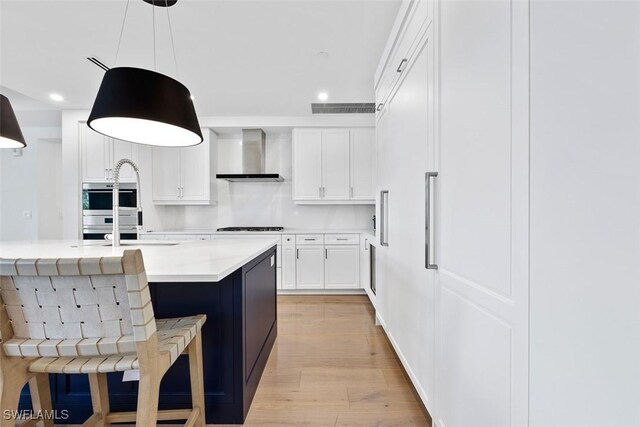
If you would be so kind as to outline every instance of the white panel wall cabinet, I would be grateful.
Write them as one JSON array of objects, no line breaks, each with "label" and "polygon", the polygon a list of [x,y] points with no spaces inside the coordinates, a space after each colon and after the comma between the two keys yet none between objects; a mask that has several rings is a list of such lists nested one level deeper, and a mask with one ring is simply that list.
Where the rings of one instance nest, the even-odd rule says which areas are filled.
[{"label": "white panel wall cabinet", "polygon": [[435,386],[435,288],[433,271],[425,268],[425,173],[434,167],[433,110],[430,81],[433,77],[433,40],[426,33],[420,48],[405,64],[400,81],[388,98],[378,118],[384,117],[379,142],[383,154],[379,153],[380,170],[378,183],[380,191],[386,192],[379,215],[382,244],[377,248],[378,284],[377,303],[388,335],[422,399],[430,410],[433,406]]},{"label": "white panel wall cabinet", "polygon": [[373,158],[375,154],[373,129],[362,128],[346,129],[324,128],[320,129],[293,129],[293,199],[298,204],[372,204],[375,199],[373,192]]},{"label": "white panel wall cabinet", "polygon": [[374,129],[361,128],[350,130],[350,198],[353,200],[375,200],[374,175],[375,139],[375,133]]},{"label": "white panel wall cabinet", "polygon": [[293,198],[297,201],[303,201],[320,200],[322,193],[322,131],[318,129],[297,129],[293,131]]},{"label": "white panel wall cabinet", "polygon": [[[90,129],[84,122],[80,122],[79,125],[82,182],[108,182],[113,180],[113,170],[116,162],[124,158],[137,162],[138,158],[138,149],[137,145],[124,141],[109,138]],[[121,168],[120,175],[120,182],[135,182],[135,174],[131,165],[125,165]]]},{"label": "white panel wall cabinet", "polygon": [[204,142],[196,146],[180,148],[153,147],[152,151],[153,161],[153,176],[152,180],[153,190],[153,200],[155,204],[200,205],[211,204],[217,202],[217,187],[215,179],[217,164],[217,135],[208,129],[203,129]]},{"label": "white panel wall cabinet", "polygon": [[296,289],[324,289],[324,259],[325,257],[323,245],[304,244],[296,246]]},{"label": "white panel wall cabinet", "polygon": [[322,131],[322,175],[323,181],[321,194],[323,199],[330,200],[348,200],[350,197],[350,188],[349,133],[349,129],[329,129]]},{"label": "white panel wall cabinet", "polygon": [[640,6],[637,2],[431,1],[404,1],[376,73],[376,194],[380,237],[376,251],[377,275],[376,314],[437,427],[639,426],[640,343],[627,337],[640,335],[640,268],[636,267],[640,251],[640,168],[640,102],[640,50],[635,42],[640,24]]},{"label": "white panel wall cabinet", "polygon": [[325,245],[325,289],[354,289],[360,287],[360,273],[359,269],[360,245],[334,245]]}]

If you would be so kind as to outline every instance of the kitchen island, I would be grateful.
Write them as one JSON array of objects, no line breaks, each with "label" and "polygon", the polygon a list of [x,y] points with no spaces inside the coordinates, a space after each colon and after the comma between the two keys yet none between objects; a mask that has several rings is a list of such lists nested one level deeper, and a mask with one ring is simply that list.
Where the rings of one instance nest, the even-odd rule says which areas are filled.
[{"label": "kitchen island", "polygon": [[[113,248],[105,242],[52,241],[0,242],[0,258],[71,258],[121,255],[125,249],[138,249],[142,251],[155,314],[157,319],[202,314],[208,315],[203,330],[203,347],[206,420],[207,424],[242,424],[246,416],[277,334],[276,291],[276,240],[266,237],[246,240],[219,239],[206,241],[172,242],[123,242],[119,248]],[[53,375],[51,379],[53,406],[59,411],[66,409],[69,414],[68,423],[82,423],[92,412],[87,377],[82,375]],[[166,374],[161,385],[160,408],[189,408],[191,399],[187,358],[180,358]],[[114,373],[109,376],[109,388],[112,411],[132,411],[136,408],[137,381],[123,381],[123,373]],[[29,405],[29,397],[25,390],[22,405]]]}]

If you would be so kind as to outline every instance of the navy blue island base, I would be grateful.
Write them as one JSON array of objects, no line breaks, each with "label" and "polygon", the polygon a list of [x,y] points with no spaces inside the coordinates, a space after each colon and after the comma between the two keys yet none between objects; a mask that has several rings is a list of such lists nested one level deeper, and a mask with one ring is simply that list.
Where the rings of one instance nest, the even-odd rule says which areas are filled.
[{"label": "navy blue island base", "polygon": [[[243,424],[277,335],[276,282],[276,247],[274,246],[219,282],[209,283],[150,283],[151,295],[156,318],[167,318],[203,314],[207,314],[207,321],[203,328],[203,347],[206,424]],[[53,407],[59,412],[67,410],[70,418],[55,423],[82,424],[92,413],[87,375],[51,375]],[[162,381],[160,396],[160,409],[190,408],[191,398],[187,356],[182,356],[169,370]],[[109,392],[112,411],[132,411],[136,409],[137,393],[137,381],[122,382],[122,373],[109,374]],[[30,408],[28,387],[24,388],[21,407]]]}]

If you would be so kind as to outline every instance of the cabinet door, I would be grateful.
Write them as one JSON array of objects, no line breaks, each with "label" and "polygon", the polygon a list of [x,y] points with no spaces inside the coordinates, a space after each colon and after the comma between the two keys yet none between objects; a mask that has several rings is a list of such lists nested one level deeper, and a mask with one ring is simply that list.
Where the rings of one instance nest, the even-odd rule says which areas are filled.
[{"label": "cabinet door", "polygon": [[320,289],[324,288],[324,245],[298,245],[296,249],[296,283],[298,289]]},{"label": "cabinet door", "polygon": [[350,198],[353,200],[375,200],[373,175],[374,159],[374,152],[375,146],[373,129],[363,129],[352,129],[350,136]]},{"label": "cabinet door", "polygon": [[[108,167],[113,168],[118,161],[122,159],[127,159],[131,160],[135,163],[137,163],[138,157],[137,155],[138,151],[138,146],[132,143],[115,139],[111,139],[110,142],[111,150],[110,166]],[[135,173],[133,169],[130,165],[123,165],[120,171],[120,182],[135,182]]]},{"label": "cabinet door", "polygon": [[350,182],[349,171],[350,167],[349,156],[349,139],[350,131],[347,129],[331,129],[322,131],[322,198],[326,200],[348,200],[350,196]]},{"label": "cabinet door", "polygon": [[294,200],[319,200],[322,183],[322,171],[321,167],[322,149],[322,134],[321,130],[313,129],[295,129],[293,139],[293,196]]},{"label": "cabinet door", "polygon": [[209,151],[209,146],[204,142],[198,145],[181,149],[181,200],[188,202],[208,202],[210,198],[210,194]]},{"label": "cabinet door", "polygon": [[109,153],[109,140],[104,136],[90,129],[85,123],[80,123],[80,128],[82,160],[82,172],[83,182],[106,182],[110,177],[108,169],[112,167],[108,165],[110,156]]},{"label": "cabinet door", "polygon": [[378,252],[378,266],[382,272],[379,278],[376,302],[382,304],[383,309],[382,316],[387,332],[396,344],[408,368],[413,372],[417,390],[421,390],[424,401],[430,402],[433,398],[435,375],[434,367],[435,353],[435,291],[433,270],[425,269],[425,172],[429,171],[433,160],[432,122],[426,119],[432,114],[429,79],[431,75],[432,57],[429,45],[423,45],[415,60],[408,63],[398,87],[390,96],[387,103],[385,138],[380,141],[384,144],[384,154],[378,158],[383,164],[383,189],[390,191],[386,198],[385,221],[388,227],[379,226],[386,231],[385,241],[389,246],[382,246]]},{"label": "cabinet door", "polygon": [[360,287],[359,267],[360,255],[359,245],[325,245],[325,288],[330,289],[354,289]]},{"label": "cabinet door", "polygon": [[181,153],[181,149],[158,147],[152,147],[152,159],[153,163],[152,168],[152,188],[154,202],[178,201],[179,199]]},{"label": "cabinet door", "polygon": [[[434,262],[438,263],[437,278],[437,402],[439,425],[456,426],[476,425],[501,427],[529,425],[528,406],[530,389],[528,381],[529,251],[529,127],[529,5],[517,2],[441,2],[439,32],[439,113],[438,176],[433,181],[435,218],[432,226],[435,233]],[[535,425],[568,425],[558,413],[567,414],[573,425],[584,425],[575,414],[577,407],[555,405],[551,394],[553,418],[536,420]],[[568,381],[579,366],[565,365],[564,369],[553,371]],[[545,360],[555,366],[560,349],[554,348],[548,352]],[[576,257],[558,247],[544,249]],[[549,384],[559,385],[558,378],[551,373]],[[572,204],[576,202],[575,194],[566,194]],[[492,411],[477,411],[490,403]],[[554,155],[563,152],[564,147],[557,146]],[[578,326],[581,320],[573,318],[569,321]],[[465,73],[459,73],[461,63],[465,63]],[[465,48],[474,44],[474,55]],[[543,347],[535,339],[532,348]],[[545,310],[554,311],[545,301]],[[543,130],[545,140],[551,135]],[[557,290],[558,296],[568,289]],[[602,425],[595,420],[591,425]],[[545,194],[545,200],[554,201]],[[579,375],[581,381],[588,376]]]},{"label": "cabinet door", "polygon": [[282,289],[296,289],[296,249],[294,245],[287,246],[283,244],[282,249]]}]

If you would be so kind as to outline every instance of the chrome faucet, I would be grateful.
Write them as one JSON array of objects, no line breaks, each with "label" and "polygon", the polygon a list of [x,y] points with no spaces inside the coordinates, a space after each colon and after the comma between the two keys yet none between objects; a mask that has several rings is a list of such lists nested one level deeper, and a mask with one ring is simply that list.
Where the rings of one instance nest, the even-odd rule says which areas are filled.
[{"label": "chrome faucet", "polygon": [[114,248],[120,246],[119,217],[119,186],[120,188],[119,176],[121,167],[125,164],[131,165],[136,175],[137,195],[137,230],[140,231],[143,223],[142,218],[142,213],[141,194],[139,170],[136,164],[132,161],[128,159],[121,159],[116,164],[114,168],[114,173],[113,177],[114,181],[113,188],[113,220],[112,245]]}]

